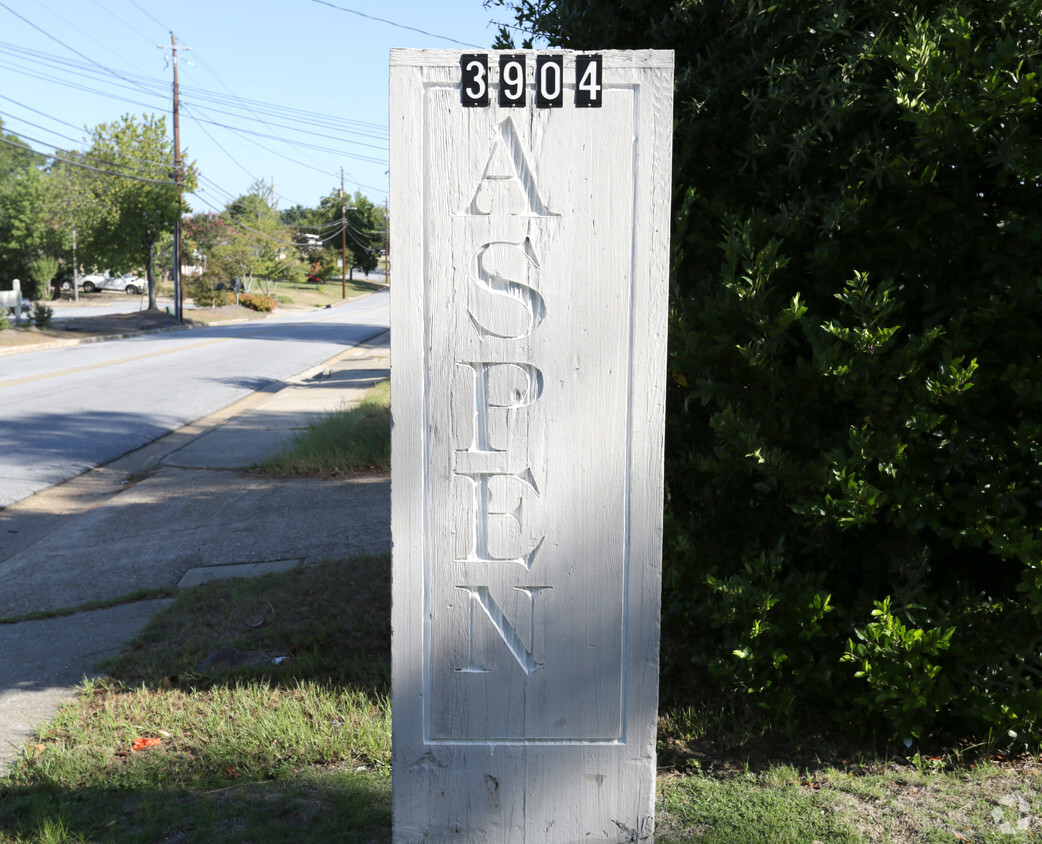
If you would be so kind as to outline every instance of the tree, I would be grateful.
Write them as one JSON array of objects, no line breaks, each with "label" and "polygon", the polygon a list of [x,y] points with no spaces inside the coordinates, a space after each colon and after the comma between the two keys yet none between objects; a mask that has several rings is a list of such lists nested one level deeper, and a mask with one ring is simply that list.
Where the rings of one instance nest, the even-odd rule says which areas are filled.
[{"label": "tree", "polygon": [[269,291],[269,284],[276,285],[280,281],[303,281],[307,271],[300,260],[292,240],[292,233],[281,221],[274,199],[273,189],[264,181],[256,181],[248,192],[229,203],[223,218],[235,228],[229,232],[228,241],[214,250],[214,257],[238,269],[236,275],[243,279],[247,292],[251,289],[254,279],[259,279],[267,295]]},{"label": "tree", "polygon": [[34,299],[41,293],[29,272],[31,260],[44,248],[47,234],[44,215],[46,174],[42,170],[45,159],[24,148],[24,143],[18,136],[0,132],[0,279],[9,284],[15,278],[20,278],[24,293]]},{"label": "tree", "polygon": [[34,167],[30,167],[0,182],[0,274],[8,283],[14,278],[21,279],[23,292],[31,298],[39,298],[44,288],[37,287],[29,272],[30,263],[43,247],[45,241],[44,196],[44,174]]},{"label": "tree", "polygon": [[192,256],[193,260],[205,262],[214,249],[231,236],[231,226],[219,215],[213,212],[200,212],[184,219],[182,226],[183,254]]},{"label": "tree", "polygon": [[[348,252],[347,267],[353,278],[353,269],[357,267],[367,274],[377,268],[379,260],[378,255],[384,241],[385,231],[383,209],[359,192],[342,199],[338,190],[334,190],[320,200],[320,209],[324,215],[324,222],[328,231],[343,232],[343,240]],[[327,241],[329,252],[335,251],[339,261],[341,246],[340,236]]]},{"label": "tree", "polygon": [[385,231],[382,209],[359,192],[356,192],[346,213],[347,239],[356,256],[357,265],[363,272],[368,274],[377,268],[379,252],[384,241]]},{"label": "tree", "polygon": [[977,732],[1020,730],[1042,718],[1042,404],[1042,109],[1038,103],[1042,5],[1038,0],[954,0],[944,3],[814,0],[804,3],[667,0],[494,0],[513,11],[517,23],[557,45],[577,49],[657,47],[676,50],[673,251],[666,464],[665,657],[678,673],[697,668],[721,687],[783,712],[800,703],[864,725],[881,722],[899,736],[946,728]]},{"label": "tree", "polygon": [[[128,114],[117,121],[96,126],[83,162],[96,169],[79,171],[73,179],[81,198],[86,197],[91,207],[92,219],[83,239],[83,263],[119,271],[128,271],[144,266],[148,284],[150,310],[156,308],[155,274],[155,247],[162,234],[173,230],[185,207],[178,199],[177,189],[171,177],[173,157],[172,143],[167,137],[164,117],[143,115],[140,122]],[[194,165],[183,168],[183,189],[187,193],[194,189],[196,179]]]}]

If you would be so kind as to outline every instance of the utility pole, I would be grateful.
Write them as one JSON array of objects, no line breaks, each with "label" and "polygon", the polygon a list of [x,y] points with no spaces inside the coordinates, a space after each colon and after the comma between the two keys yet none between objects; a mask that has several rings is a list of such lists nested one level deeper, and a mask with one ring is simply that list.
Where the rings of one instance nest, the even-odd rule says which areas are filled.
[{"label": "utility pole", "polygon": [[181,262],[182,170],[181,152],[179,128],[179,91],[176,35],[171,30],[173,73],[173,124],[174,158],[174,178],[177,189],[177,215],[175,223],[173,250],[173,262],[175,315],[178,322],[183,322],[183,294],[181,274]]},{"label": "utility pole", "polygon": [[340,195],[342,207],[342,258],[341,262],[342,270],[342,299],[346,299],[346,274],[347,270],[346,265],[346,201],[344,187],[344,174],[342,166],[341,168],[341,182]]},{"label": "utility pole", "polygon": [[77,252],[77,225],[74,220],[72,230],[72,252],[73,274],[73,299],[78,303],[79,299],[78,294],[78,275]]}]

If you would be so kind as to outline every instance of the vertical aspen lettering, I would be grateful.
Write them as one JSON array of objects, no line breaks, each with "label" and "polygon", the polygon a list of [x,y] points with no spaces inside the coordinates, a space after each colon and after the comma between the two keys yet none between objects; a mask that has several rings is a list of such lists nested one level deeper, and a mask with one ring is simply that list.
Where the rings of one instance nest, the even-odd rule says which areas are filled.
[{"label": "vertical aspen lettering", "polygon": [[[454,397],[454,408],[473,407],[471,442],[456,444],[456,451],[472,456],[506,455],[526,467],[522,472],[454,470],[454,475],[470,485],[472,517],[468,552],[456,563],[481,564],[516,564],[530,571],[544,537],[525,540],[523,515],[527,495],[540,495],[527,456],[507,453],[528,443],[511,442],[512,414],[540,400],[544,382],[542,370],[523,360],[456,361],[473,372],[473,393],[465,403]],[[535,333],[546,316],[546,302],[539,290],[540,263],[530,236],[520,241],[492,241],[481,244],[466,267],[470,278],[468,315],[479,339],[521,340]],[[553,216],[542,202],[532,169],[513,122],[509,118],[499,125],[467,216]],[[488,673],[491,668],[474,666],[475,606],[479,607],[527,676],[539,666],[485,585],[462,585],[469,595],[469,661],[464,673]],[[506,414],[506,441],[498,445],[491,441],[489,414],[493,407]],[[530,596],[530,630],[535,630],[535,595],[552,587],[513,586]]]}]

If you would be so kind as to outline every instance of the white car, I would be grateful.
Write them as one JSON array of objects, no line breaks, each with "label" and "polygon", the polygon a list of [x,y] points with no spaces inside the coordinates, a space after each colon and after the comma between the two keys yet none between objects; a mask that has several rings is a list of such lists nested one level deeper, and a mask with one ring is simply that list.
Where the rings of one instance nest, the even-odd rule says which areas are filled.
[{"label": "white car", "polygon": [[[120,273],[105,272],[85,275],[79,278],[80,288],[86,293],[92,293],[101,290],[119,290],[131,295],[139,295],[146,289],[147,284],[144,280],[128,275]],[[63,289],[71,289],[72,281],[67,279],[63,284]]]}]

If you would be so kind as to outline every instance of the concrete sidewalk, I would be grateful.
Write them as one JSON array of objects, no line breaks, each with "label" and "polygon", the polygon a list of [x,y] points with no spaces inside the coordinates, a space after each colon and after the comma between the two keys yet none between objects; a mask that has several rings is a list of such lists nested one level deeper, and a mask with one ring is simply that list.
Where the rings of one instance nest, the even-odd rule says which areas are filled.
[{"label": "concrete sidewalk", "polygon": [[[389,375],[389,337],[385,333],[284,384],[275,385],[113,462],[0,511],[0,619],[114,598],[140,589],[195,585],[219,577],[255,575],[364,552],[388,553],[390,549],[389,478],[271,480],[238,471],[278,451],[313,418],[355,403],[370,386]],[[119,652],[168,601],[150,600],[49,619],[0,624],[0,770],[14,759],[37,725],[50,719],[59,703],[72,698],[76,686],[102,660]]]}]

